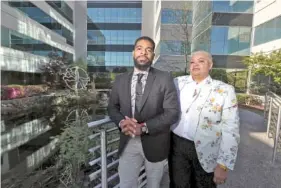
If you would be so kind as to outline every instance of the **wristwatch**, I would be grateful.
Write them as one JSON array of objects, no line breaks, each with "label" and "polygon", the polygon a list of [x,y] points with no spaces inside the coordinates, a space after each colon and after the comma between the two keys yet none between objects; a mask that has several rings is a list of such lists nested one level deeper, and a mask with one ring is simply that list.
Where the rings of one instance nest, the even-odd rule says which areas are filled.
[{"label": "wristwatch", "polygon": [[141,128],[142,134],[147,134],[148,132],[148,131],[147,127],[145,123],[140,124],[143,126]]}]

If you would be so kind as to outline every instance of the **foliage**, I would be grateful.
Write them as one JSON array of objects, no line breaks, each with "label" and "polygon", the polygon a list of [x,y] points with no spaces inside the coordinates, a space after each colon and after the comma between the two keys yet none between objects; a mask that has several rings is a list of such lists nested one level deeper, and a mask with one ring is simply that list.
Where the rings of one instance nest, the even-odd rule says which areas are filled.
[{"label": "foliage", "polygon": [[176,77],[187,75],[183,72],[172,72],[172,73],[173,78],[177,78]]},{"label": "foliage", "polygon": [[112,75],[106,74],[98,74],[95,79],[95,81],[94,79],[95,83],[96,89],[106,89],[111,88],[112,84]]},{"label": "foliage", "polygon": [[240,71],[242,70],[237,71],[227,72],[227,69],[212,69],[211,73],[210,71],[210,76],[214,79],[219,80],[223,82],[231,85],[235,87],[236,91],[240,92],[244,92],[246,91],[247,83],[247,71]]},{"label": "foliage", "polygon": [[231,72],[228,72],[227,75],[227,83],[235,87],[235,88],[237,92],[246,92],[247,84],[247,71],[235,71]]},{"label": "foliage", "polygon": [[65,128],[63,128],[63,132],[57,137],[59,140],[59,151],[60,149],[59,158],[60,165],[63,169],[61,170],[60,181],[67,187],[73,187],[78,186],[82,184],[83,172],[81,175],[81,168],[88,166],[88,163],[91,157],[91,155],[88,151],[89,148],[91,148],[92,144],[91,140],[87,137],[91,134],[91,132],[88,127],[86,122],[74,121],[73,123],[67,124]]},{"label": "foliage", "polygon": [[110,73],[110,77],[112,81],[114,81],[117,75],[116,73]]},{"label": "foliage", "polygon": [[227,74],[226,69],[212,69],[211,73],[210,71],[210,76],[214,79],[222,81],[226,83],[228,82],[227,79]]},{"label": "foliage", "polygon": [[252,75],[262,74],[268,76],[272,77],[274,83],[281,84],[281,49],[272,52],[268,54],[260,53],[252,54],[251,56],[247,57],[243,60],[243,62],[248,68],[251,71]]},{"label": "foliage", "polygon": [[21,85],[4,85],[2,86],[1,87],[1,100],[7,100],[19,98],[28,97],[45,92],[47,91],[48,87],[45,85],[25,85],[27,86]]},{"label": "foliage", "polygon": [[262,105],[262,101],[261,100],[258,96],[245,94],[239,93],[237,95],[238,104],[247,105],[256,105],[260,106]]},{"label": "foliage", "polygon": [[62,86],[64,83],[62,79],[62,73],[65,71],[69,64],[65,58],[60,56],[59,55],[59,54],[55,52],[51,52],[48,56],[49,56],[49,62],[45,64],[43,64],[40,68],[45,75],[46,77],[46,84],[52,87]]}]

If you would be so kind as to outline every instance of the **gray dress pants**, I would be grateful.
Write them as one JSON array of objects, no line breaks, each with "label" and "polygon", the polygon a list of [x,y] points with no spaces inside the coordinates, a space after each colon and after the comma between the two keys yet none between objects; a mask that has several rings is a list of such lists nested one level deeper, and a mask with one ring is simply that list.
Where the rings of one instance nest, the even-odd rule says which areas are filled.
[{"label": "gray dress pants", "polygon": [[140,137],[136,136],[138,137],[132,138],[130,139],[121,156],[120,156],[118,169],[120,180],[120,188],[137,188],[138,186],[141,182],[138,182],[138,178],[140,173],[140,170],[143,165],[145,165],[145,169],[147,181],[147,188],[162,188],[161,182],[164,172],[165,169],[167,165],[167,160],[162,161],[154,163],[150,162],[145,158]]}]

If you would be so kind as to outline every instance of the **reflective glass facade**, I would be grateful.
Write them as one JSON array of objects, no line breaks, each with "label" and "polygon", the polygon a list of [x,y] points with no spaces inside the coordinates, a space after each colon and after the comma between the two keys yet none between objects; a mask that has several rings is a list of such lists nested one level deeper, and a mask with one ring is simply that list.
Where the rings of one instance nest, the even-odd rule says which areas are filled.
[{"label": "reflective glass facade", "polygon": [[122,44],[126,45],[127,44],[131,45],[133,41],[141,35],[141,31],[139,30],[96,30],[89,30],[89,28],[87,32],[88,40],[88,44]]},{"label": "reflective glass facade", "polygon": [[199,25],[212,11],[212,1],[193,1],[193,27]]},{"label": "reflective glass facade", "polygon": [[100,71],[112,69],[115,67],[133,67],[133,58],[132,56],[133,46],[136,39],[141,36],[142,10],[142,5],[141,1],[137,2],[130,2],[132,1],[124,2],[125,1],[120,2],[92,1],[88,1],[87,6],[88,19],[87,22],[87,35],[88,39],[87,50],[88,71]]},{"label": "reflective glass facade", "polygon": [[275,40],[280,39],[281,39],[281,16],[279,16],[260,25],[256,27],[255,26],[254,39],[254,45],[258,45]]},{"label": "reflective glass facade", "polygon": [[[166,40],[162,40],[160,43],[160,54],[163,55],[184,55],[185,53],[185,46],[184,41],[180,41]],[[190,51],[190,45],[188,48],[188,51]]]},{"label": "reflective glass facade", "polygon": [[204,50],[210,52],[213,56],[215,64],[215,68],[219,67],[222,68],[243,68],[242,61],[243,56],[250,55],[251,33],[252,19],[253,5],[254,1],[197,1],[193,3],[193,15],[192,42],[191,51]]},{"label": "reflective glass facade", "polygon": [[254,1],[246,1],[242,0],[244,1],[213,1],[212,5],[213,9],[213,12],[217,12],[234,13],[252,13],[253,11],[253,5]]},{"label": "reflective glass facade", "polygon": [[141,14],[142,16],[141,10],[143,9],[139,8],[88,8],[88,16],[96,23],[141,23]]},{"label": "reflective glass facade", "polygon": [[73,11],[68,5],[65,1],[46,1],[46,3],[47,3],[51,6],[65,18],[71,23],[73,23]]},{"label": "reflective glass facade", "polygon": [[15,31],[9,29],[3,26],[1,26],[1,46],[3,46],[22,51],[37,55],[45,56],[47,57],[50,52],[57,52],[60,56],[64,56],[67,60],[72,61],[73,59],[73,55],[67,52],[66,52],[54,47],[32,38],[28,36],[26,36]]},{"label": "reflective glass facade", "polygon": [[171,9],[166,8],[161,10],[161,23],[164,24],[184,24],[187,20],[187,24],[192,24],[192,11],[181,10]]},{"label": "reflective glass facade", "polygon": [[36,21],[41,24],[57,33],[62,36],[66,39],[67,43],[73,46],[73,33],[69,30],[67,29],[50,16],[43,11],[39,8],[30,2],[17,2],[13,1],[12,3],[10,0],[9,5],[12,7],[16,8],[25,14],[32,19]]},{"label": "reflective glass facade", "polygon": [[88,66],[103,66],[104,62],[106,62],[106,66],[124,66],[133,65],[133,63],[132,52],[119,52],[101,51],[88,51],[88,55],[87,59],[88,63]]},{"label": "reflective glass facade", "polygon": [[208,51],[209,53],[210,49],[211,35],[211,28],[210,28],[206,30],[199,35],[194,38],[193,38],[192,42],[191,46],[192,44],[191,50],[192,52],[200,50]]},{"label": "reflective glass facade", "polygon": [[210,50],[211,54],[218,55],[250,55],[251,28],[247,27],[227,27],[213,26],[211,32],[211,48]]}]

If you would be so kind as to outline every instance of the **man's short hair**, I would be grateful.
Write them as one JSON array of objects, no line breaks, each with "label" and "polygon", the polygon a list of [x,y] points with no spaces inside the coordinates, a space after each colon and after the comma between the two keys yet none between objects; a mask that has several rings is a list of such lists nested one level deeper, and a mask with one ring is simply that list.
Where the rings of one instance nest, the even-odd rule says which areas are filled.
[{"label": "man's short hair", "polygon": [[135,48],[137,43],[141,40],[145,40],[150,42],[151,43],[153,47],[152,47],[154,52],[155,48],[155,44],[154,40],[147,36],[142,36],[138,38],[137,38],[135,42],[134,47]]},{"label": "man's short hair", "polygon": [[209,52],[201,50],[197,51],[192,52],[191,57],[197,54],[202,54],[206,56],[209,62],[209,63],[213,63],[213,59],[211,54]]}]

